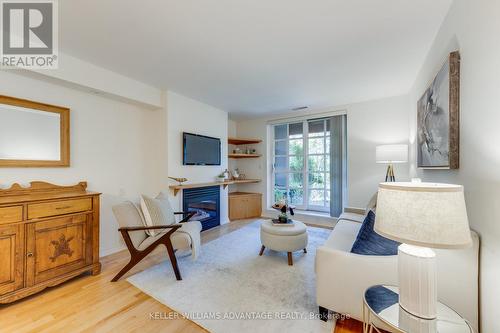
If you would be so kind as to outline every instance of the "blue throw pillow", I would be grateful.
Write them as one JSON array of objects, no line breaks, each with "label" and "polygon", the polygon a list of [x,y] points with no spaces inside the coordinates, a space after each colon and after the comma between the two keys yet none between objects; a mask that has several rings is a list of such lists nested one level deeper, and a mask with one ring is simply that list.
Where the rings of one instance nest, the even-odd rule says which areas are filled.
[{"label": "blue throw pillow", "polygon": [[401,243],[386,238],[378,234],[374,231],[375,215],[371,209],[365,218],[355,241],[350,252],[352,253],[364,255],[380,255],[384,256],[393,255],[397,255],[398,247]]}]

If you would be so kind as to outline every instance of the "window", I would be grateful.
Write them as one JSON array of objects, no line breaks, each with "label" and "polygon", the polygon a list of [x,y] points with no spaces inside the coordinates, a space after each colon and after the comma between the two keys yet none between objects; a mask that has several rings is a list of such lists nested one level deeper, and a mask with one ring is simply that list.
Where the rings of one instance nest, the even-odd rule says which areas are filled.
[{"label": "window", "polygon": [[307,159],[308,163],[307,167],[308,191],[308,199],[307,208],[313,210],[330,210],[330,126],[330,122],[327,118],[326,120],[317,120],[308,122],[308,142]]},{"label": "window", "polygon": [[274,194],[275,202],[282,201],[286,196],[290,203],[298,207],[304,207],[304,172],[305,168],[304,163],[304,136],[303,132],[304,128],[303,123],[292,123],[290,124],[278,125],[274,127],[274,178]]},{"label": "window", "polygon": [[319,211],[330,211],[330,118],[326,119],[319,119],[275,125],[273,129],[274,137],[273,162],[273,183],[274,201],[279,202],[287,198],[288,202],[300,209]]}]

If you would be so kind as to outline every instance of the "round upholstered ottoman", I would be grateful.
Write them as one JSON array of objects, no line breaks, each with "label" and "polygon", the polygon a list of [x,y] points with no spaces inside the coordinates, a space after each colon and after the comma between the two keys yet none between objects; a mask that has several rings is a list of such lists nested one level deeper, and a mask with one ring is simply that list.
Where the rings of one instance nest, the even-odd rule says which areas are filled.
[{"label": "round upholstered ottoman", "polygon": [[283,251],[288,253],[288,264],[293,266],[292,252],[302,250],[307,253],[306,249],[308,240],[307,229],[304,223],[295,220],[293,226],[274,226],[271,220],[266,220],[261,223],[260,236],[262,245],[260,254],[261,256],[266,248],[277,251]]}]

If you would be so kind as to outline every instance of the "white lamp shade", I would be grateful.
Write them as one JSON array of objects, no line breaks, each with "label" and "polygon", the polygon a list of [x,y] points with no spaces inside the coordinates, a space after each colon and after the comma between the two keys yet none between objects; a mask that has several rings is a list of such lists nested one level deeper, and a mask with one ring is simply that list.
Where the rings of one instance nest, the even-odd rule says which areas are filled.
[{"label": "white lamp shade", "polygon": [[397,182],[393,183],[380,183],[378,192],[376,217],[374,230],[378,233],[388,238],[404,243],[420,246],[438,248],[460,248],[467,247],[472,243],[464,198],[463,186],[459,185],[431,183],[410,183]]},{"label": "white lamp shade", "polygon": [[396,145],[380,145],[376,147],[376,163],[404,163],[408,161],[408,145],[404,144],[398,144]]}]

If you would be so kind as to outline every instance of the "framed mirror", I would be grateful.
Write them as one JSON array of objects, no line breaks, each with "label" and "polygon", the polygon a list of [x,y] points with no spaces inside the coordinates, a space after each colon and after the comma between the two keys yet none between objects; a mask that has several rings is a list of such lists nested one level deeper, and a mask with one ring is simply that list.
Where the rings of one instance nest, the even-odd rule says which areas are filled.
[{"label": "framed mirror", "polygon": [[70,127],[69,121],[70,117],[68,108],[56,106],[0,95],[0,167],[68,167],[70,163]]}]

